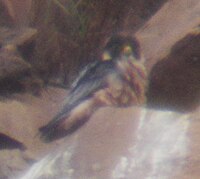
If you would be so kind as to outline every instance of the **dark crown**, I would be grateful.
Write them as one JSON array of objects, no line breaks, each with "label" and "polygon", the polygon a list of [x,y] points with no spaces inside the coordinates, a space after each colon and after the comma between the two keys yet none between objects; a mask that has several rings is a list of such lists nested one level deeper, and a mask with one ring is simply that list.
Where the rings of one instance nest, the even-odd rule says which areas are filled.
[{"label": "dark crown", "polygon": [[140,46],[138,40],[136,38],[129,36],[115,35],[111,37],[105,46],[104,51],[108,51],[113,59],[119,57],[123,50],[126,46],[130,46],[132,48],[133,54],[137,59],[140,59]]}]

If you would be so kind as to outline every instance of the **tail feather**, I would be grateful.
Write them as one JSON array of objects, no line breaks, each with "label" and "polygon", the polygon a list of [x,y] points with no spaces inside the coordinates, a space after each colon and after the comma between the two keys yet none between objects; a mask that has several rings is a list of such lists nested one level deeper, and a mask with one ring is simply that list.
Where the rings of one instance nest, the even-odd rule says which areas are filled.
[{"label": "tail feather", "polygon": [[52,119],[48,124],[43,126],[39,128],[40,136],[41,139],[46,142],[52,141],[54,137],[55,137],[60,133],[62,133],[62,131],[61,127],[62,123],[65,119],[69,117],[70,113],[73,108],[73,106],[68,106],[67,108],[63,108],[63,110]]},{"label": "tail feather", "polygon": [[50,142],[56,139],[63,137],[72,133],[82,126],[86,122],[87,122],[92,113],[97,109],[97,105],[93,102],[96,102],[92,100],[86,100],[84,101],[83,101],[77,105],[72,104],[74,105],[65,106],[61,112],[46,125],[40,128],[39,129],[41,135],[40,136],[41,139],[46,142]]},{"label": "tail feather", "polygon": [[66,130],[63,128],[62,127],[62,123],[61,125],[60,121],[56,123],[49,125],[48,123],[47,125],[40,128],[39,127],[40,137],[44,142],[48,142],[47,143],[52,141],[63,137],[71,134],[83,125],[89,120],[88,116],[85,116],[80,119],[82,120],[74,121],[72,124],[70,128]]},{"label": "tail feather", "polygon": [[[63,118],[56,118],[56,119],[54,118],[51,122],[46,125],[39,128],[40,136],[41,139],[46,142],[52,141],[54,137],[56,137],[58,132],[61,132],[60,129],[61,124],[64,119],[65,118],[61,119]],[[67,119],[67,116],[66,117]]]}]

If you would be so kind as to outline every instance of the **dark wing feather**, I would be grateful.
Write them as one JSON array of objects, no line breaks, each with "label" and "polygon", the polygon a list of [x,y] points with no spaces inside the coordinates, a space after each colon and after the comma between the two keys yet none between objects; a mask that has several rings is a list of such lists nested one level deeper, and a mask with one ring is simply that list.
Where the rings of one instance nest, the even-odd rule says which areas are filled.
[{"label": "dark wing feather", "polygon": [[83,70],[80,74],[82,76],[79,76],[73,85],[73,87],[70,91],[68,95],[68,97],[62,109],[48,124],[44,126],[39,129],[42,134],[42,138],[47,139],[51,138],[50,137],[54,132],[63,120],[64,120],[69,116],[71,111],[85,100],[91,97],[94,93],[100,89],[105,87],[107,85],[106,78],[108,74],[116,72],[114,63],[111,61],[106,61],[104,62],[96,62],[90,65]]},{"label": "dark wing feather", "polygon": [[92,72],[94,68],[95,69],[99,62],[97,61],[96,61],[92,63],[83,68],[83,69],[79,74],[78,76],[72,84],[71,87],[71,89],[75,89],[77,85],[81,83],[80,82],[89,77],[90,77],[91,70]]},{"label": "dark wing feather", "polygon": [[116,69],[115,70],[115,65],[113,61],[107,61],[99,62],[99,61],[92,64],[88,67],[87,66],[87,70],[84,69],[82,73],[81,71],[82,76],[81,77],[79,76],[75,82],[73,87],[70,91],[69,96],[67,100],[67,103],[70,104],[74,103],[76,101],[81,101],[93,95],[93,93],[102,88],[105,87],[106,83],[106,78],[109,73],[114,73]]}]

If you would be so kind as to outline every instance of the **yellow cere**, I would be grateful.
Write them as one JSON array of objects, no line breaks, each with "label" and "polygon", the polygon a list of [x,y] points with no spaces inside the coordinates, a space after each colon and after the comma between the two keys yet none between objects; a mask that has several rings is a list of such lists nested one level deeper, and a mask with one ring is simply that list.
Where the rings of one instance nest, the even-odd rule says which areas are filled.
[{"label": "yellow cere", "polygon": [[105,61],[111,60],[112,57],[111,56],[109,52],[104,52],[102,56],[102,60]]}]

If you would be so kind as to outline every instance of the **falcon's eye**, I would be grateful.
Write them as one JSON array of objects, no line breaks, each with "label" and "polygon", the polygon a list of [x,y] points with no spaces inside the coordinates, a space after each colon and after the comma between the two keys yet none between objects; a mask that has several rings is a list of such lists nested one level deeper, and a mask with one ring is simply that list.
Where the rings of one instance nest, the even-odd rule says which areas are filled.
[{"label": "falcon's eye", "polygon": [[130,45],[126,45],[123,49],[122,51],[124,55],[128,56],[132,54],[133,52],[133,50],[131,46]]},{"label": "falcon's eye", "polygon": [[105,61],[111,60],[112,58],[109,52],[105,51],[102,55],[102,60]]}]

